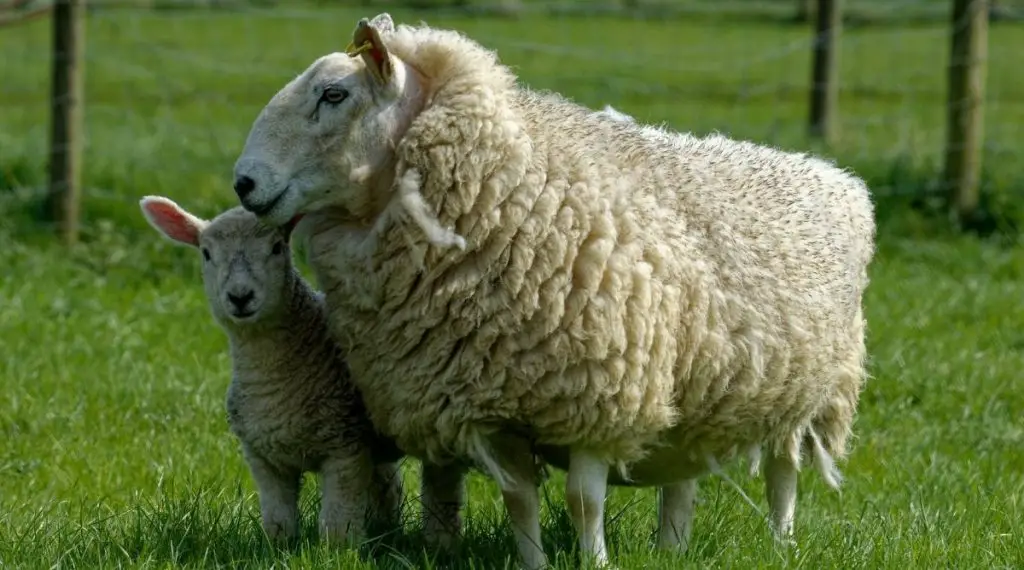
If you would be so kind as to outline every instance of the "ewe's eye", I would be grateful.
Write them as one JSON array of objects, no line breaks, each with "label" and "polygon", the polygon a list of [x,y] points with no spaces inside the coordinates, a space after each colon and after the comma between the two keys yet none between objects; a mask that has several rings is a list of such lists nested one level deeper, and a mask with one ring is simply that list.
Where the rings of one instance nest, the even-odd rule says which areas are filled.
[{"label": "ewe's eye", "polygon": [[322,95],[321,100],[329,104],[334,105],[339,104],[347,98],[349,94],[348,91],[340,87],[334,86],[330,86],[325,89]]},{"label": "ewe's eye", "polygon": [[211,260],[211,256],[209,251],[206,247],[202,248],[202,253],[204,260],[208,262],[209,261]]},{"label": "ewe's eye", "polygon": [[283,243],[279,241],[279,242],[274,243],[273,247],[272,248],[272,254],[275,255],[280,255],[283,251]]}]

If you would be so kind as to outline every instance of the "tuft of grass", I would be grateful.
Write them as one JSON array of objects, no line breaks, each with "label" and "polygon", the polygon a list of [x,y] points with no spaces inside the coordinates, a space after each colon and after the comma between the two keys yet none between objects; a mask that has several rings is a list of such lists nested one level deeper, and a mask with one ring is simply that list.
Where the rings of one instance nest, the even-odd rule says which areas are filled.
[{"label": "tuft of grass", "polygon": [[[254,486],[226,424],[223,400],[230,374],[225,340],[210,319],[194,252],[163,241],[144,223],[136,203],[143,194],[166,194],[206,217],[234,204],[229,173],[252,120],[272,94],[318,55],[343,47],[361,9],[281,9],[276,11],[96,10],[88,22],[84,243],[70,251],[57,247],[39,208],[45,178],[48,25],[44,21],[2,30],[0,40],[0,244],[0,542],[0,566],[90,568],[511,568],[516,551],[496,486],[480,475],[471,476],[465,539],[452,556],[429,552],[416,525],[416,462],[405,466],[409,518],[402,528],[352,551],[327,547],[315,539],[316,484],[311,478],[303,494],[303,538],[288,547],[275,547],[261,534]],[[716,130],[781,146],[821,151],[870,180],[882,227],[867,300],[871,377],[863,394],[843,491],[831,492],[811,471],[801,475],[796,550],[774,544],[764,521],[729,484],[714,476],[703,481],[691,550],[681,556],[653,551],[655,490],[611,490],[606,523],[612,555],[619,568],[938,568],[1018,568],[1024,566],[1024,416],[1024,302],[1024,254],[1010,238],[958,236],[931,212],[943,134],[945,26],[929,24],[850,29],[843,38],[842,140],[832,149],[817,148],[803,137],[810,41],[804,28],[746,21],[651,21],[525,15],[515,21],[395,10],[394,16],[462,29],[494,48],[532,87],[557,90],[595,108],[610,103],[642,119],[700,133]],[[994,204],[1010,204],[1021,185],[1016,128],[1024,123],[1024,81],[1013,55],[1024,49],[1024,33],[1002,24],[991,31],[986,180]],[[579,567],[574,531],[563,506],[564,475],[556,472],[544,488],[544,547],[557,568]],[[763,484],[732,465],[727,474],[764,510]]]}]

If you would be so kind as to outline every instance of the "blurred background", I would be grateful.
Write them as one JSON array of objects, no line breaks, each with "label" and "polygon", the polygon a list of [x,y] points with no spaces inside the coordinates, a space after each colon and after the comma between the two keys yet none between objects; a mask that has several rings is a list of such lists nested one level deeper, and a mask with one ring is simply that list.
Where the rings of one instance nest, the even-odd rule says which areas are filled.
[{"label": "blurred background", "polygon": [[[776,146],[820,153],[868,180],[877,207],[879,247],[867,300],[872,378],[864,391],[854,453],[844,470],[852,482],[842,501],[812,482],[801,496],[800,524],[828,528],[837,519],[852,524],[805,547],[824,564],[995,567],[1020,562],[1024,450],[1024,326],[1024,257],[1017,242],[1024,217],[1024,0],[806,0],[464,1],[136,0],[88,1],[0,0],[0,442],[0,537],[0,564],[65,558],[86,565],[190,560],[175,543],[231,551],[231,507],[186,524],[193,496],[206,506],[242,499],[249,517],[256,512],[250,481],[223,418],[223,396],[230,374],[225,340],[208,316],[194,252],[168,243],[147,226],[137,206],[140,196],[160,193],[205,218],[237,203],[231,188],[231,169],[255,116],[277,90],[323,53],[344,50],[357,20],[387,9],[396,21],[459,29],[493,50],[531,87],[554,90],[597,110],[608,104],[642,121],[700,134],[715,131]],[[752,564],[777,561],[772,555],[712,537],[707,522],[749,511],[729,490],[727,502],[699,514],[696,559]],[[843,541],[854,559],[829,558],[829,541]],[[136,527],[122,519],[125,512],[146,513]],[[757,499],[757,481],[742,479],[742,485]]]},{"label": "blurred background", "polygon": [[[1018,129],[1024,118],[1024,77],[1019,70],[1024,41],[1024,4],[1019,0],[990,0],[983,3],[946,0],[621,0],[617,1],[443,0],[336,2],[249,0],[93,0],[69,11],[85,22],[61,27],[51,1],[5,0],[0,7],[0,46],[4,49],[0,98],[0,213],[17,234],[47,232],[64,217],[60,204],[68,204],[86,240],[104,219],[131,227],[138,216],[119,216],[120,203],[144,191],[182,194],[223,205],[233,200],[225,182],[251,120],[276,89],[320,54],[345,48],[353,19],[387,8],[399,19],[459,28],[493,49],[532,87],[553,89],[594,108],[610,103],[640,120],[698,133],[714,130],[775,145],[822,152],[865,177],[889,213],[897,204],[885,200],[899,195],[901,204],[942,216],[961,205],[960,219],[970,230],[1013,229],[1021,216]],[[77,66],[71,93],[79,93],[68,141],[73,142],[73,198],[44,200],[53,175],[47,169],[49,147],[68,143],[50,138],[55,115],[60,126],[62,110],[54,109],[50,84],[55,52],[64,49],[53,29],[67,29]]]}]

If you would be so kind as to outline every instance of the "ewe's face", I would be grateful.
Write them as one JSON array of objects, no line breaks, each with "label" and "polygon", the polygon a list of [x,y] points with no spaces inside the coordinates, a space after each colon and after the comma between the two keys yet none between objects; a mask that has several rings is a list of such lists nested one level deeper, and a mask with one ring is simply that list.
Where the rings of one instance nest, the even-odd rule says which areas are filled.
[{"label": "ewe's face", "polygon": [[213,314],[219,321],[239,324],[257,322],[274,315],[286,304],[287,284],[292,271],[287,236],[283,230],[263,225],[250,213],[239,208],[230,211],[217,218],[206,227],[198,237],[204,285]]},{"label": "ewe's face", "polygon": [[279,226],[299,215],[327,207],[342,208],[357,219],[369,220],[381,211],[387,199],[386,192],[374,191],[378,176],[390,166],[394,158],[394,147],[411,120],[413,105],[410,94],[418,92],[415,74],[382,47],[379,36],[375,35],[377,50],[358,56],[336,53],[321,57],[276,94],[256,119],[234,169],[236,192],[242,205],[269,224]]}]

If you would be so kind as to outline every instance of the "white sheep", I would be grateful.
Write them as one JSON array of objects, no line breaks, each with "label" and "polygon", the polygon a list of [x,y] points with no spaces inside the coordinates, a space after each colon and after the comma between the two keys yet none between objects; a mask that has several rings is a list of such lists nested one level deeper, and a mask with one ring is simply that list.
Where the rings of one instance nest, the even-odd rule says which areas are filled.
[{"label": "white sheep", "polygon": [[255,120],[235,169],[235,189],[242,205],[272,225],[283,225],[299,213],[316,277],[326,291],[331,330],[342,343],[374,424],[410,454],[440,463],[460,456],[474,459],[500,483],[524,566],[537,567],[547,563],[541,546],[535,448],[551,463],[567,468],[566,500],[584,553],[606,563],[603,506],[608,481],[663,487],[662,546],[684,543],[675,513],[687,513],[688,483],[742,451],[764,449],[773,525],[781,535],[790,533],[801,449],[808,446],[828,477],[834,475],[832,461],[844,457],[865,372],[864,321],[861,305],[874,244],[873,208],[864,181],[820,159],[714,135],[703,138],[612,121],[559,96],[523,88],[494,53],[456,31],[394,25],[386,14],[357,23],[350,52],[322,56],[279,91]]},{"label": "white sheep", "polygon": [[[366,536],[366,522],[376,522],[384,531],[399,528],[402,488],[398,462],[403,455],[392,440],[377,433],[367,417],[362,399],[350,379],[342,353],[330,337],[322,294],[313,290],[292,264],[289,243],[291,224],[278,229],[261,224],[253,214],[237,206],[208,221],[198,218],[166,197],[146,196],[139,203],[143,213],[151,225],[168,239],[201,251],[203,283],[212,314],[228,338],[232,360],[232,379],[225,398],[229,427],[240,442],[243,454],[258,488],[263,528],[272,540],[293,538],[298,531],[298,501],[303,472],[318,472],[322,496],[319,525],[322,534],[331,541],[358,540]],[[436,516],[431,528],[443,541],[443,531],[458,532],[458,507],[461,503],[461,489],[443,479],[445,473],[424,465],[424,501]]]}]

